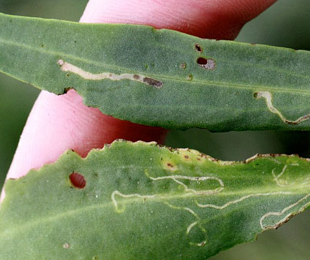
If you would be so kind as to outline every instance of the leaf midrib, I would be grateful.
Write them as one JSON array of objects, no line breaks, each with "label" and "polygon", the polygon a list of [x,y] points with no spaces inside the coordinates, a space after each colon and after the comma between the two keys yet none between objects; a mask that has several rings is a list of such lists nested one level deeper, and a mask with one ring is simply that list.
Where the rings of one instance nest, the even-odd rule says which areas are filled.
[{"label": "leaf midrib", "polygon": [[[81,214],[87,211],[94,210],[103,209],[109,207],[115,208],[111,198],[108,202],[92,204],[92,205],[81,208],[76,209],[67,211],[59,214],[48,217],[46,215],[41,218],[37,218],[24,224],[16,226],[15,224],[14,228],[10,228],[4,232],[0,233],[0,238],[3,237],[13,239],[15,233],[19,232],[23,232],[26,230],[42,224],[44,223],[51,222],[67,217]],[[172,195],[169,193],[162,195],[156,197],[146,199],[149,201],[162,203],[161,200],[168,201],[184,198],[200,197],[205,195],[200,196],[195,194],[176,194]],[[241,196],[250,193],[246,192],[239,192],[241,191],[225,193],[224,191],[220,192],[222,193],[212,194],[212,196],[218,196],[216,195],[223,196]],[[119,203],[126,205],[138,202],[144,199],[137,197],[128,198],[124,199]],[[300,194],[300,189],[295,191],[288,191],[292,194],[287,194],[287,196],[302,195],[308,194],[304,192]],[[282,192],[280,191],[275,189],[274,192]],[[262,191],[260,190],[256,193],[261,193]],[[115,210],[114,213],[118,214]],[[283,191],[283,192],[287,192],[287,191]]]}]

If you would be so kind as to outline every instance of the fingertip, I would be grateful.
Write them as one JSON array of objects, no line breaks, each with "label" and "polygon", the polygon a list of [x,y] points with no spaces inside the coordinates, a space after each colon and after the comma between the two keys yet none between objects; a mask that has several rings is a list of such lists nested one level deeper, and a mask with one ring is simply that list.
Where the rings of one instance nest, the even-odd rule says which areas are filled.
[{"label": "fingertip", "polygon": [[215,0],[211,1],[199,0],[195,1],[189,0],[146,0],[142,1],[138,0],[118,0],[117,2],[113,0],[90,0],[82,17],[80,22],[97,23],[141,24],[152,26],[156,28],[163,28],[176,30],[203,38],[226,39],[231,39],[235,38],[244,24],[255,17],[277,0]]},{"label": "fingertip", "polygon": [[102,148],[106,143],[110,143],[117,139],[123,139],[133,141],[143,140],[146,141],[156,141],[163,144],[167,130],[157,127],[144,126],[121,120],[102,114],[98,109],[85,106],[82,99],[75,90],[70,90],[65,94],[60,96],[44,91],[41,92],[32,110],[22,134],[10,168],[8,173],[7,178],[18,178],[24,175],[31,169],[37,169],[41,167],[45,164],[55,162],[63,152],[68,149],[72,149],[84,158],[88,153],[92,148]]}]

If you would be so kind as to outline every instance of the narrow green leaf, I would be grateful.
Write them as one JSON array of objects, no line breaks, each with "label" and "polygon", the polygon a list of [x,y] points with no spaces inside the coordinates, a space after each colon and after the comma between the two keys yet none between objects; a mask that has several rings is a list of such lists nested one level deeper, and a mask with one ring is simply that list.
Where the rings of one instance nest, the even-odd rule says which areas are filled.
[{"label": "narrow green leaf", "polygon": [[[293,216],[302,211],[310,204],[310,161],[296,156],[257,156],[244,162],[228,162],[218,161],[195,151],[186,149],[170,150],[152,143],[116,142],[102,150],[93,150],[85,160],[73,152],[67,152],[55,164],[47,165],[37,171],[32,171],[25,177],[15,180],[9,180],[5,185],[6,195],[0,209],[0,254],[2,260],[13,259],[88,259],[165,260],[184,259],[201,260],[240,243],[253,240],[258,234],[267,229],[279,227]],[[83,175],[87,185],[81,189],[74,188],[69,178],[72,173]]]},{"label": "narrow green leaf", "polygon": [[259,45],[254,45],[225,41],[206,40],[169,30],[156,30],[150,27],[132,25],[86,24],[11,16],[0,14],[0,71],[33,85],[57,94],[62,94],[72,88],[82,95],[86,105],[99,108],[103,113],[134,122],[149,125],[180,129],[194,127],[207,128],[213,131],[243,130],[250,129],[269,129],[310,130],[309,112],[310,80],[310,56],[309,52]]}]

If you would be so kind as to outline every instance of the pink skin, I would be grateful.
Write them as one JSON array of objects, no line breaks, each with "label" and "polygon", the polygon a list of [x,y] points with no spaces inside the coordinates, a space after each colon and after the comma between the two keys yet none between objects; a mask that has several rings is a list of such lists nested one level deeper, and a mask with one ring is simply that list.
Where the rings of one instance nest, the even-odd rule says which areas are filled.
[{"label": "pink skin", "polygon": [[[163,142],[167,131],[160,128],[143,126],[120,120],[104,115],[97,109],[87,107],[83,105],[81,97],[74,91],[69,91],[66,95],[58,96],[43,91],[39,96],[32,110],[25,127],[8,174],[6,178],[18,178],[24,175],[32,168],[39,168],[45,164],[54,162],[66,149],[72,149],[84,157],[93,148],[102,148],[104,144],[109,143],[116,139],[124,139],[134,141],[138,140]],[[244,24],[255,17],[275,2],[275,0],[157,0],[90,0],[80,22],[95,23],[126,23],[150,25],[157,28],[168,28],[205,38],[224,39],[231,39],[235,38]]]}]

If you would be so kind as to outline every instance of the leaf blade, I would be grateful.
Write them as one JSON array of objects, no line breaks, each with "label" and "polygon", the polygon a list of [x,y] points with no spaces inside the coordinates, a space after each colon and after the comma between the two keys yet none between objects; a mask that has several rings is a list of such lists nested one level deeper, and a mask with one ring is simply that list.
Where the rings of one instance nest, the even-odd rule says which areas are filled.
[{"label": "leaf blade", "polygon": [[[308,52],[267,46],[245,44],[233,42],[205,40],[169,30],[156,30],[149,27],[133,25],[114,25],[86,24],[10,16],[0,14],[0,70],[28,83],[57,94],[62,94],[72,87],[83,97],[86,105],[99,108],[103,113],[119,118],[142,124],[157,126],[173,129],[184,129],[193,127],[206,128],[212,131],[278,129],[293,130],[310,130],[308,99],[310,94],[309,83],[309,68],[310,56]],[[303,122],[297,120],[304,116]]]},{"label": "leaf blade", "polygon": [[[84,160],[71,151],[65,154],[55,164],[44,166],[40,171],[33,171],[23,178],[8,181],[5,187],[7,196],[1,205],[0,216],[0,251],[6,260],[19,256],[24,259],[45,258],[52,255],[59,259],[90,259],[95,256],[111,259],[205,259],[236,244],[253,240],[256,235],[269,228],[275,228],[281,225],[294,215],[304,210],[310,203],[309,180],[310,182],[309,161],[295,156],[260,156],[244,162],[225,162],[217,161],[196,151],[180,149],[172,151],[154,144],[122,142],[114,142],[110,148],[94,151]],[[85,189],[74,189],[70,183],[69,176],[73,171],[85,176],[86,184]],[[18,249],[12,241],[18,240],[19,244]]]}]

